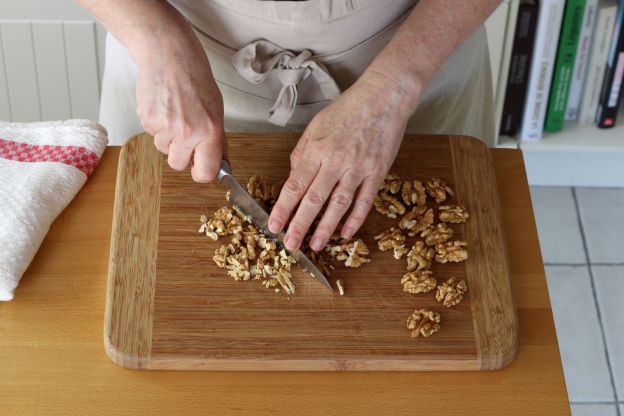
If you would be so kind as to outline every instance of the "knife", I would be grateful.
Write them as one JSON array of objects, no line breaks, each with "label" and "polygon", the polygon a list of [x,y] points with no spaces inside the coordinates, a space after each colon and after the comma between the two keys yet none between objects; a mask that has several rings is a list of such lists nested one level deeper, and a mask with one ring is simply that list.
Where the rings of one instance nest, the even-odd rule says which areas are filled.
[{"label": "knife", "polygon": [[[283,241],[285,234],[282,232],[275,234],[270,231],[268,227],[268,221],[269,217],[265,210],[260,206],[240,183],[232,176],[231,167],[227,161],[222,160],[218,176],[219,181],[230,189],[230,194],[229,201],[243,213],[248,218],[250,218],[254,225],[264,234],[269,238],[277,242],[280,246],[285,248]],[[292,257],[299,263],[302,268],[323,284],[327,289],[333,292],[333,288],[319,269],[304,253],[298,249],[294,251],[287,250]]]}]

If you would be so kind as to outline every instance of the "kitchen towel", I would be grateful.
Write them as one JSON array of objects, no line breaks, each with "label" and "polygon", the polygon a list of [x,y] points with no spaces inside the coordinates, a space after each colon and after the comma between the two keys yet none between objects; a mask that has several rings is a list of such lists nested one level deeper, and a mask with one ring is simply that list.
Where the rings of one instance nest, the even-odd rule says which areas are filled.
[{"label": "kitchen towel", "polygon": [[0,301],[11,300],[20,279],[32,260],[53,221],[75,196],[95,169],[108,143],[107,132],[101,125],[89,120],[69,120],[49,122],[23,123],[0,122]]}]

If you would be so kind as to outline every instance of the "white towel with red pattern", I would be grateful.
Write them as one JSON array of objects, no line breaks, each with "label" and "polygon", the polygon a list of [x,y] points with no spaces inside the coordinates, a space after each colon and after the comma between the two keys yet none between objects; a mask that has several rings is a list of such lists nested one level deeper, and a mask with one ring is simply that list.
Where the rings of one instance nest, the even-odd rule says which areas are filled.
[{"label": "white towel with red pattern", "polygon": [[106,130],[97,123],[87,120],[70,120],[54,122],[20,123],[0,122],[0,301],[11,300],[20,279],[32,260],[54,220],[70,202],[93,172],[108,143]]}]

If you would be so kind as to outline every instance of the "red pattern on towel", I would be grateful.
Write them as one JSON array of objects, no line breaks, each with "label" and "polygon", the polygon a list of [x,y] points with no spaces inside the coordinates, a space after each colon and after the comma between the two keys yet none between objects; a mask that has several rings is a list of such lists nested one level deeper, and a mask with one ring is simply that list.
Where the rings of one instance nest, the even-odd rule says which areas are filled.
[{"label": "red pattern on towel", "polygon": [[89,177],[95,169],[98,161],[96,153],[84,147],[74,146],[42,145],[37,145],[13,141],[0,138],[0,158],[22,162],[54,162],[61,163],[75,167],[84,173]]}]

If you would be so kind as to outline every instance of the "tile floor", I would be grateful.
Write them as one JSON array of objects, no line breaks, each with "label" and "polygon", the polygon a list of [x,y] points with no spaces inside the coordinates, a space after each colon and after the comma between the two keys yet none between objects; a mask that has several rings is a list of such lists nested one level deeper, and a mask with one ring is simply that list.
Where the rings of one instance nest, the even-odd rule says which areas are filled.
[{"label": "tile floor", "polygon": [[624,416],[624,303],[619,301],[624,299],[624,237],[624,189],[602,188],[562,188],[532,187],[531,192],[556,327],[562,358],[567,388],[573,416]]}]

